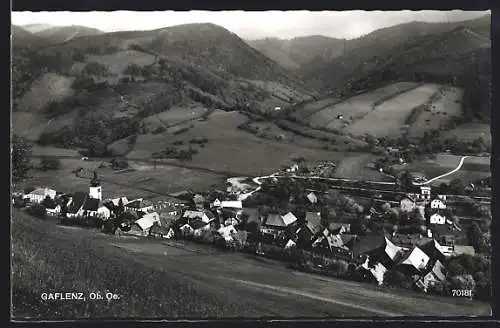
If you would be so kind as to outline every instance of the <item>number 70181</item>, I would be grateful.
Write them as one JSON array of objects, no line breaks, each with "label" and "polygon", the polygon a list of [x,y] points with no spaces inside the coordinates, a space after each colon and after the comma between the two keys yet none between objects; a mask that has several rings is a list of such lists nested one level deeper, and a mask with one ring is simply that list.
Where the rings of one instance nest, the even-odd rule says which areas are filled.
[{"label": "number 70181", "polygon": [[472,290],[468,289],[453,289],[452,292],[452,296],[457,297],[472,297]]}]

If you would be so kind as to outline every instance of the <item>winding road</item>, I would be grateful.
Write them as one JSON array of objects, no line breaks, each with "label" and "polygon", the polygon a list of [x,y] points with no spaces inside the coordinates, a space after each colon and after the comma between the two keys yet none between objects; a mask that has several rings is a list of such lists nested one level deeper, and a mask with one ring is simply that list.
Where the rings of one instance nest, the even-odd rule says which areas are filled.
[{"label": "winding road", "polygon": [[457,167],[454,169],[446,173],[433,178],[422,183],[415,184],[414,182],[414,185],[419,186],[426,185],[432,182],[447,176],[452,174],[456,172],[461,169],[465,159],[469,157],[470,156],[463,156],[460,161]]}]

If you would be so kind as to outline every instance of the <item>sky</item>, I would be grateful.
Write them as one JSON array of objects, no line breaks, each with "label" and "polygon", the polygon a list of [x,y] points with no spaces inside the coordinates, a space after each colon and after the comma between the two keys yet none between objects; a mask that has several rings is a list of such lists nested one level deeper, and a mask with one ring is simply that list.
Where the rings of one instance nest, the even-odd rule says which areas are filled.
[{"label": "sky", "polygon": [[124,11],[106,12],[12,12],[12,24],[16,25],[39,24],[48,24],[55,26],[80,25],[95,28],[107,32],[130,30],[151,30],[176,25],[190,23],[214,23],[227,29],[245,39],[258,39],[266,37],[275,37],[285,39],[302,36],[315,35],[322,35],[337,38],[355,38],[371,32],[377,29],[412,21],[440,22],[444,21],[457,21],[481,17],[490,11],[465,11],[455,10],[453,11],[259,11],[185,11],[181,12],[169,11],[143,12]]}]

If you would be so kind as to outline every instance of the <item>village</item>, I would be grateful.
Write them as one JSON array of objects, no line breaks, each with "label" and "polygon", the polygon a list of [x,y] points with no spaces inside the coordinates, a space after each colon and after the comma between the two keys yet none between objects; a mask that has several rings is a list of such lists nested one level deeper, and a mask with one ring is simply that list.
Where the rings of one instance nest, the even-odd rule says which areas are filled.
[{"label": "village", "polygon": [[[465,256],[473,257],[482,252],[473,246],[467,231],[453,215],[446,195],[437,193],[429,186],[421,186],[409,191],[395,203],[377,199],[364,200],[336,191],[328,193],[306,187],[284,186],[290,177],[299,177],[300,165],[294,164],[271,176],[259,178],[229,178],[225,190],[213,190],[205,193],[153,202],[142,198],[130,200],[124,195],[117,195],[113,198],[103,198],[103,188],[95,171],[87,192],[78,191],[73,194],[62,193],[47,187],[13,193],[12,205],[38,217],[51,217],[59,219],[60,224],[96,227],[101,232],[118,236],[134,236],[139,238],[180,239],[209,244],[235,251],[242,251],[292,262],[297,269],[383,285],[391,284],[428,293],[452,296],[449,287],[452,269],[445,266],[457,264],[452,260]],[[335,164],[322,162],[307,170],[309,175],[323,175]]]}]

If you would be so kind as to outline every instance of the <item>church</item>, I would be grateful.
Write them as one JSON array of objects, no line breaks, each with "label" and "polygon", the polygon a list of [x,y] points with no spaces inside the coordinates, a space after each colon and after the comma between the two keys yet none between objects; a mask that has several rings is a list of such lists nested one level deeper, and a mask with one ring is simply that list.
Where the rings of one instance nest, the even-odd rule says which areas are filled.
[{"label": "church", "polygon": [[66,214],[68,218],[76,218],[97,217],[106,220],[111,216],[110,210],[102,203],[102,186],[101,186],[96,172],[94,172],[94,176],[91,181],[88,193],[78,192],[72,197],[68,204],[68,210]]}]

